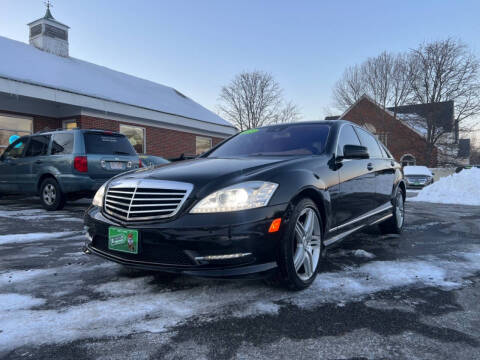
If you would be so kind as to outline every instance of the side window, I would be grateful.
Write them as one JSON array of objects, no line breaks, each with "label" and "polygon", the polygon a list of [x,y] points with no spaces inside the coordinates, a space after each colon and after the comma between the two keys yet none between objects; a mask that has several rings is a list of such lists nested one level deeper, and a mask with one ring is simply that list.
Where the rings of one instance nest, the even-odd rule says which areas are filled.
[{"label": "side window", "polygon": [[58,133],[53,136],[53,139],[51,153],[52,155],[56,155],[71,154],[73,151],[74,139],[74,135],[71,133]]},{"label": "side window", "polygon": [[4,158],[18,158],[22,156],[25,146],[26,143],[28,138],[20,138],[14,142],[9,146],[8,146],[3,155]]},{"label": "side window", "polygon": [[361,129],[357,128],[356,131],[358,135],[363,146],[367,147],[369,152],[370,158],[383,158],[382,153],[376,139],[372,135]]},{"label": "side window", "polygon": [[386,157],[390,159],[393,159],[393,155],[390,152],[385,145],[381,144],[380,144],[382,149],[386,154],[387,156]]},{"label": "side window", "polygon": [[51,136],[49,135],[43,135],[39,136],[31,136],[30,141],[25,154],[25,157],[29,157],[47,155],[47,152]]},{"label": "side window", "polygon": [[343,154],[343,149],[345,145],[361,145],[357,135],[351,125],[344,125],[341,129],[338,140],[337,151],[337,156],[342,156]]}]

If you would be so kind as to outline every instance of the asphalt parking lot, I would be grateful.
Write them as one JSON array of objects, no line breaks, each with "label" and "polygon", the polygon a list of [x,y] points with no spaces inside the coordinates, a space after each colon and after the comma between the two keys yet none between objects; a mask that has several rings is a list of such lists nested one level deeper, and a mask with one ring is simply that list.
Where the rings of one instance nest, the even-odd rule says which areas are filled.
[{"label": "asphalt parking lot", "polygon": [[9,197],[0,200],[0,358],[17,359],[51,359],[55,358],[96,359],[259,359],[263,358],[342,359],[416,358],[423,359],[479,359],[480,353],[480,207],[407,202],[406,231],[400,236],[380,236],[374,229],[352,236],[338,248],[331,250],[323,266],[323,271],[309,290],[296,293],[265,285],[262,281],[244,280],[225,281],[163,275],[151,272],[128,270],[118,265],[82,253],[83,233],[82,215],[87,202],[68,204],[62,212],[48,213],[39,207],[38,200]]}]

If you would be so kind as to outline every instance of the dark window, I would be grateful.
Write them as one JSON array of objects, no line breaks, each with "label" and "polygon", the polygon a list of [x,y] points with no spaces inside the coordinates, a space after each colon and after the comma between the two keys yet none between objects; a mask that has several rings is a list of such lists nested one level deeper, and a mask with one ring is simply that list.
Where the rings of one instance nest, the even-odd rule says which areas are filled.
[{"label": "dark window", "polygon": [[89,154],[94,154],[117,155],[136,155],[135,151],[128,139],[123,135],[117,134],[113,134],[97,132],[88,132],[84,134],[86,153]]},{"label": "dark window", "polygon": [[314,124],[288,124],[248,130],[243,132],[231,138],[209,154],[209,157],[263,156],[285,156],[316,155],[320,154],[324,151],[330,128],[328,125]]},{"label": "dark window", "polygon": [[393,155],[391,153],[385,145],[381,144],[381,146],[384,151],[387,155],[388,158],[393,159]]},{"label": "dark window", "polygon": [[343,149],[345,145],[361,145],[357,135],[351,125],[345,125],[341,128],[338,140],[337,151],[337,156],[342,156],[343,154]]},{"label": "dark window", "polygon": [[4,158],[18,158],[22,156],[27,138],[20,138],[14,142],[9,146],[8,146],[3,155]]},{"label": "dark window", "polygon": [[68,40],[68,36],[66,31],[46,24],[44,34],[50,37],[57,38],[65,40]]},{"label": "dark window", "polygon": [[39,24],[34,26],[30,29],[30,36],[33,37],[40,34],[42,30],[42,26],[43,25]]},{"label": "dark window", "polygon": [[363,146],[367,147],[368,149],[369,154],[370,158],[382,158],[382,153],[378,144],[377,141],[374,136],[361,129],[357,128],[356,127],[356,131],[358,135]]},{"label": "dark window", "polygon": [[43,135],[39,136],[32,136],[28,145],[25,155],[26,157],[39,156],[47,155],[48,148],[50,140],[51,135]]},{"label": "dark window", "polygon": [[382,152],[383,157],[385,158],[389,158],[389,159],[393,158],[393,157],[386,147],[382,144],[384,143],[379,142],[380,147]]},{"label": "dark window", "polygon": [[71,154],[73,151],[74,139],[74,135],[71,133],[57,133],[59,134],[55,134],[53,138],[51,154],[54,155],[67,154]]}]

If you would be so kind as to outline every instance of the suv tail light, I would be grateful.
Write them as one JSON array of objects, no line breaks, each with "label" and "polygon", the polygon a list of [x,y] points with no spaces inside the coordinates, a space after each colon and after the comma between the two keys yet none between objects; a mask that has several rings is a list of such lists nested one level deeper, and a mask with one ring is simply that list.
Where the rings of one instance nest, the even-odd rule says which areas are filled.
[{"label": "suv tail light", "polygon": [[74,158],[74,167],[77,171],[82,172],[88,172],[88,166],[87,157],[85,156],[78,156]]},{"label": "suv tail light", "polygon": [[140,158],[139,159],[139,168],[142,168],[142,162]]}]

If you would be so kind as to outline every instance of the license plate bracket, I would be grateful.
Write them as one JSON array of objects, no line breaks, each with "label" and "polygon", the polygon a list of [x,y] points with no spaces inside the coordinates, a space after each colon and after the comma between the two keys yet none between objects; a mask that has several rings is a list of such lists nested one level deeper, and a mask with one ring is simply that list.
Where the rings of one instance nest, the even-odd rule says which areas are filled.
[{"label": "license plate bracket", "polygon": [[139,235],[138,230],[121,228],[115,227],[109,227],[108,238],[108,248],[111,250],[128,253],[134,254],[138,254],[139,240]]}]

